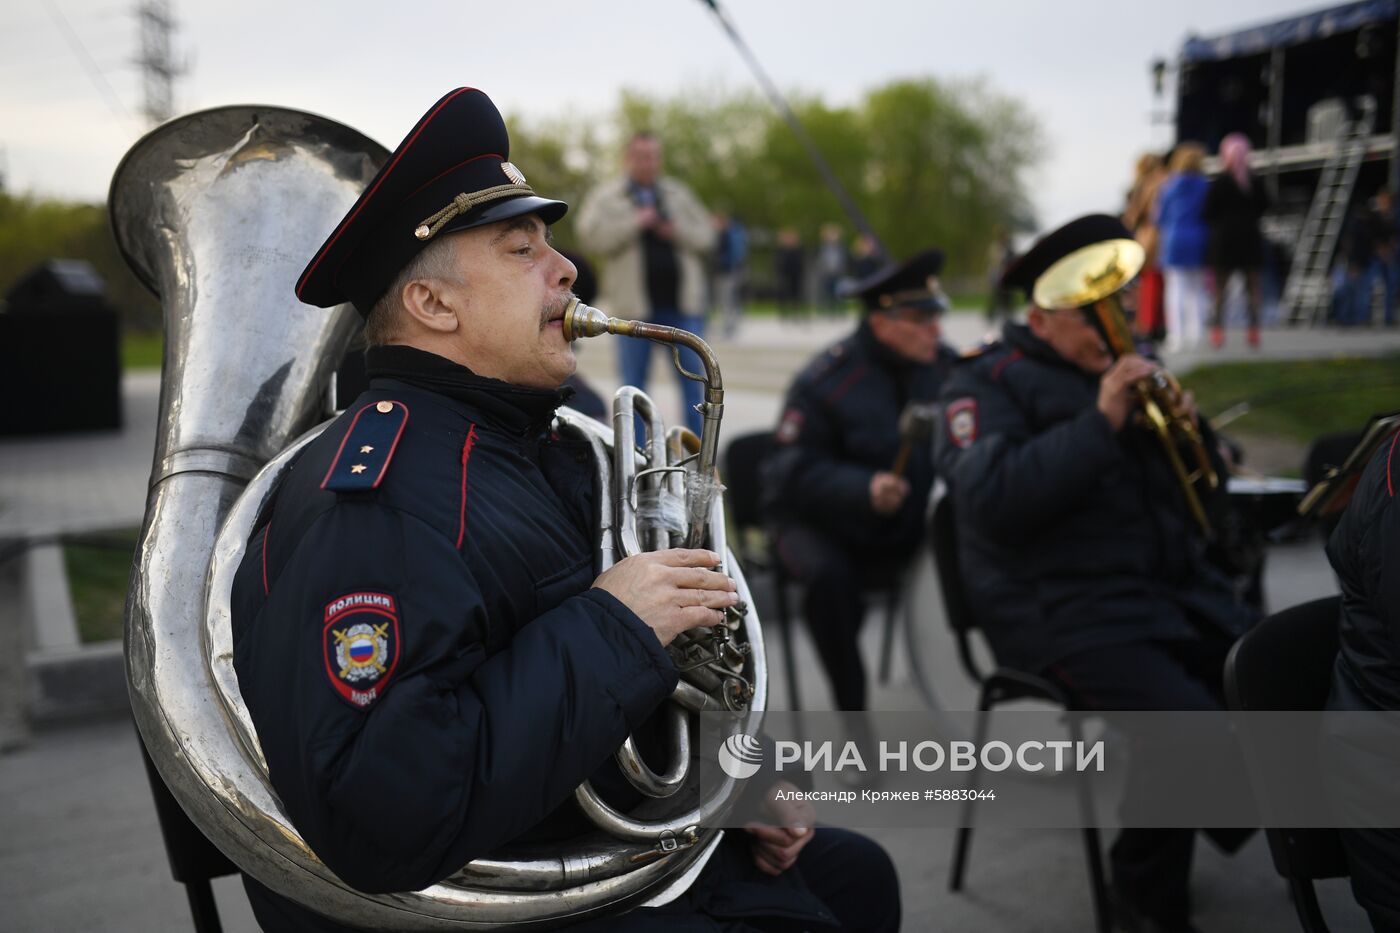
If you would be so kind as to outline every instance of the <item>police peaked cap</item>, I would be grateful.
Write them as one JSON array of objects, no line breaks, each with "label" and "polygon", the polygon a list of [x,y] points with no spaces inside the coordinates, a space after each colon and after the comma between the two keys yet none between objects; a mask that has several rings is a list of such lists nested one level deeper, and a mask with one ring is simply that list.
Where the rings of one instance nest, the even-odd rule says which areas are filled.
[{"label": "police peaked cap", "polygon": [[1078,218],[1043,236],[1004,272],[1000,281],[1004,288],[1020,288],[1028,297],[1033,294],[1035,283],[1057,261],[1084,247],[1107,240],[1122,239],[1133,239],[1133,235],[1117,217],[1103,214],[1092,214]]},{"label": "police peaked cap", "polygon": [[295,290],[300,301],[327,308],[349,300],[365,316],[398,275],[425,246],[448,234],[536,212],[547,225],[559,220],[568,209],[564,202],[537,197],[519,170],[509,163],[509,140],[504,121],[492,101],[478,89],[457,88],[438,101],[402,141],[303,271]]},{"label": "police peaked cap", "polygon": [[925,307],[943,311],[945,303],[940,292],[935,290],[930,281],[940,273],[944,264],[944,253],[935,247],[919,253],[901,263],[891,263],[875,273],[853,284],[847,293],[859,296],[865,311],[889,310],[902,306]]}]

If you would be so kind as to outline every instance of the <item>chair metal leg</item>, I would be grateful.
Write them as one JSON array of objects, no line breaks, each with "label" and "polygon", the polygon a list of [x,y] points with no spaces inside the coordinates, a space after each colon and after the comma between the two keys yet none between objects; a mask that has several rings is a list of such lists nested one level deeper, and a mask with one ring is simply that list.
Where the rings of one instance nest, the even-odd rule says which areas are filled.
[{"label": "chair metal leg", "polygon": [[1309,879],[1290,877],[1289,881],[1295,909],[1301,926],[1305,933],[1329,933],[1329,928],[1322,914],[1313,883]]},{"label": "chair metal leg", "polygon": [[879,682],[884,685],[889,683],[891,674],[894,633],[896,627],[899,607],[899,589],[892,589],[887,596],[885,612],[885,622],[882,636],[881,655],[879,674]]},{"label": "chair metal leg", "polygon": [[[1092,898],[1097,930],[1101,933],[1112,933],[1112,908],[1108,897],[1103,865],[1102,852],[1093,802],[1091,778],[1089,772],[1076,772],[1075,778],[1078,803],[1084,828],[1083,832]],[[1079,718],[1073,712],[1069,712],[1068,731],[1076,747],[1080,747],[1084,741]]]},{"label": "chair metal leg", "polygon": [[[949,890],[956,892],[962,889],[968,853],[972,839],[973,801],[964,801],[961,809],[949,879]],[[993,701],[992,691],[988,683],[984,682],[980,691],[979,708],[974,730],[974,747],[980,747],[984,743],[988,727],[989,711]],[[967,789],[976,789],[980,765],[968,774]]]},{"label": "chair metal leg", "polygon": [[1086,827],[1083,832],[1097,933],[1112,933],[1113,924],[1112,909],[1108,896],[1103,866],[1099,833],[1097,827]]},{"label": "chair metal leg", "polygon": [[781,568],[778,555],[773,554],[773,581],[778,619],[778,626],[783,643],[784,667],[788,685],[789,709],[793,711],[802,710],[795,655],[795,644],[796,640],[787,595],[787,579]]},{"label": "chair metal leg", "polygon": [[210,882],[206,877],[185,882],[185,886],[196,933],[223,933],[217,907]]}]

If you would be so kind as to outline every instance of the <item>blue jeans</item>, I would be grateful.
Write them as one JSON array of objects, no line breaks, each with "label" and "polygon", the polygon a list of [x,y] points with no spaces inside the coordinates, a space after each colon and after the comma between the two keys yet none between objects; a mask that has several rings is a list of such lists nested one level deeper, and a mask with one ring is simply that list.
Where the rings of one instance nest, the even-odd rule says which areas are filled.
[{"label": "blue jeans", "polygon": [[1370,324],[1372,315],[1372,295],[1375,284],[1379,281],[1384,290],[1384,321],[1386,325],[1393,325],[1396,305],[1397,267],[1393,264],[1387,263],[1375,256],[1366,268],[1359,271],[1349,266],[1338,286],[1336,302],[1336,323],[1343,325]]},{"label": "blue jeans", "polygon": [[[622,384],[634,386],[645,391],[655,344],[650,341],[624,338],[619,347],[620,377]],[[703,400],[703,384],[686,378],[678,374],[685,411],[686,425],[699,435],[702,419],[697,407]],[[652,323],[679,328],[703,337],[705,320],[703,315],[685,315],[674,309],[657,309],[649,319]],[[690,349],[681,348],[680,354],[683,365],[690,371],[703,375],[704,371],[698,355]],[[674,368],[671,358],[670,345],[661,345],[665,352],[668,368]]]}]

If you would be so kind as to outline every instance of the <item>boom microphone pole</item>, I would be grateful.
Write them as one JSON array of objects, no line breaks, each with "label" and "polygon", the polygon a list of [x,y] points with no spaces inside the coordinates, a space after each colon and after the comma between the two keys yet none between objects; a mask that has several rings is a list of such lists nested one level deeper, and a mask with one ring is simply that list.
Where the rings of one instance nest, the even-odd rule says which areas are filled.
[{"label": "boom microphone pole", "polygon": [[856,228],[873,241],[882,256],[888,258],[884,245],[854,201],[839,180],[777,87],[768,76],[719,5],[717,0],[701,0],[713,13],[753,72],[763,90],[807,151],[808,155]]}]

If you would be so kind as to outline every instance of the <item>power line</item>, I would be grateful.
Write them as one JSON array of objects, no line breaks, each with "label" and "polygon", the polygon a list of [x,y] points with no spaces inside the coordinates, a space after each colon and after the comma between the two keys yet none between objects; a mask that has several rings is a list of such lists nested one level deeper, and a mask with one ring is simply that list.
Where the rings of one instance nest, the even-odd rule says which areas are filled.
[{"label": "power line", "polygon": [[768,75],[719,4],[717,0],[701,0],[714,14],[716,18],[750,68],[761,87],[806,151],[808,156],[856,228],[870,238],[883,256],[889,257],[881,240],[822,154],[777,86]]},{"label": "power line", "polygon": [[142,69],[144,89],[143,113],[153,126],[163,122],[174,116],[173,91],[174,78],[185,71],[184,65],[177,65],[172,57],[171,36],[175,27],[175,21],[168,0],[145,0],[137,6],[136,13],[141,25],[141,55],[136,62]]},{"label": "power line", "polygon": [[55,24],[63,35],[73,53],[79,60],[90,80],[97,89],[115,115],[123,119],[131,119],[132,115],[127,109],[72,27],[55,0],[45,0],[45,4]]}]

